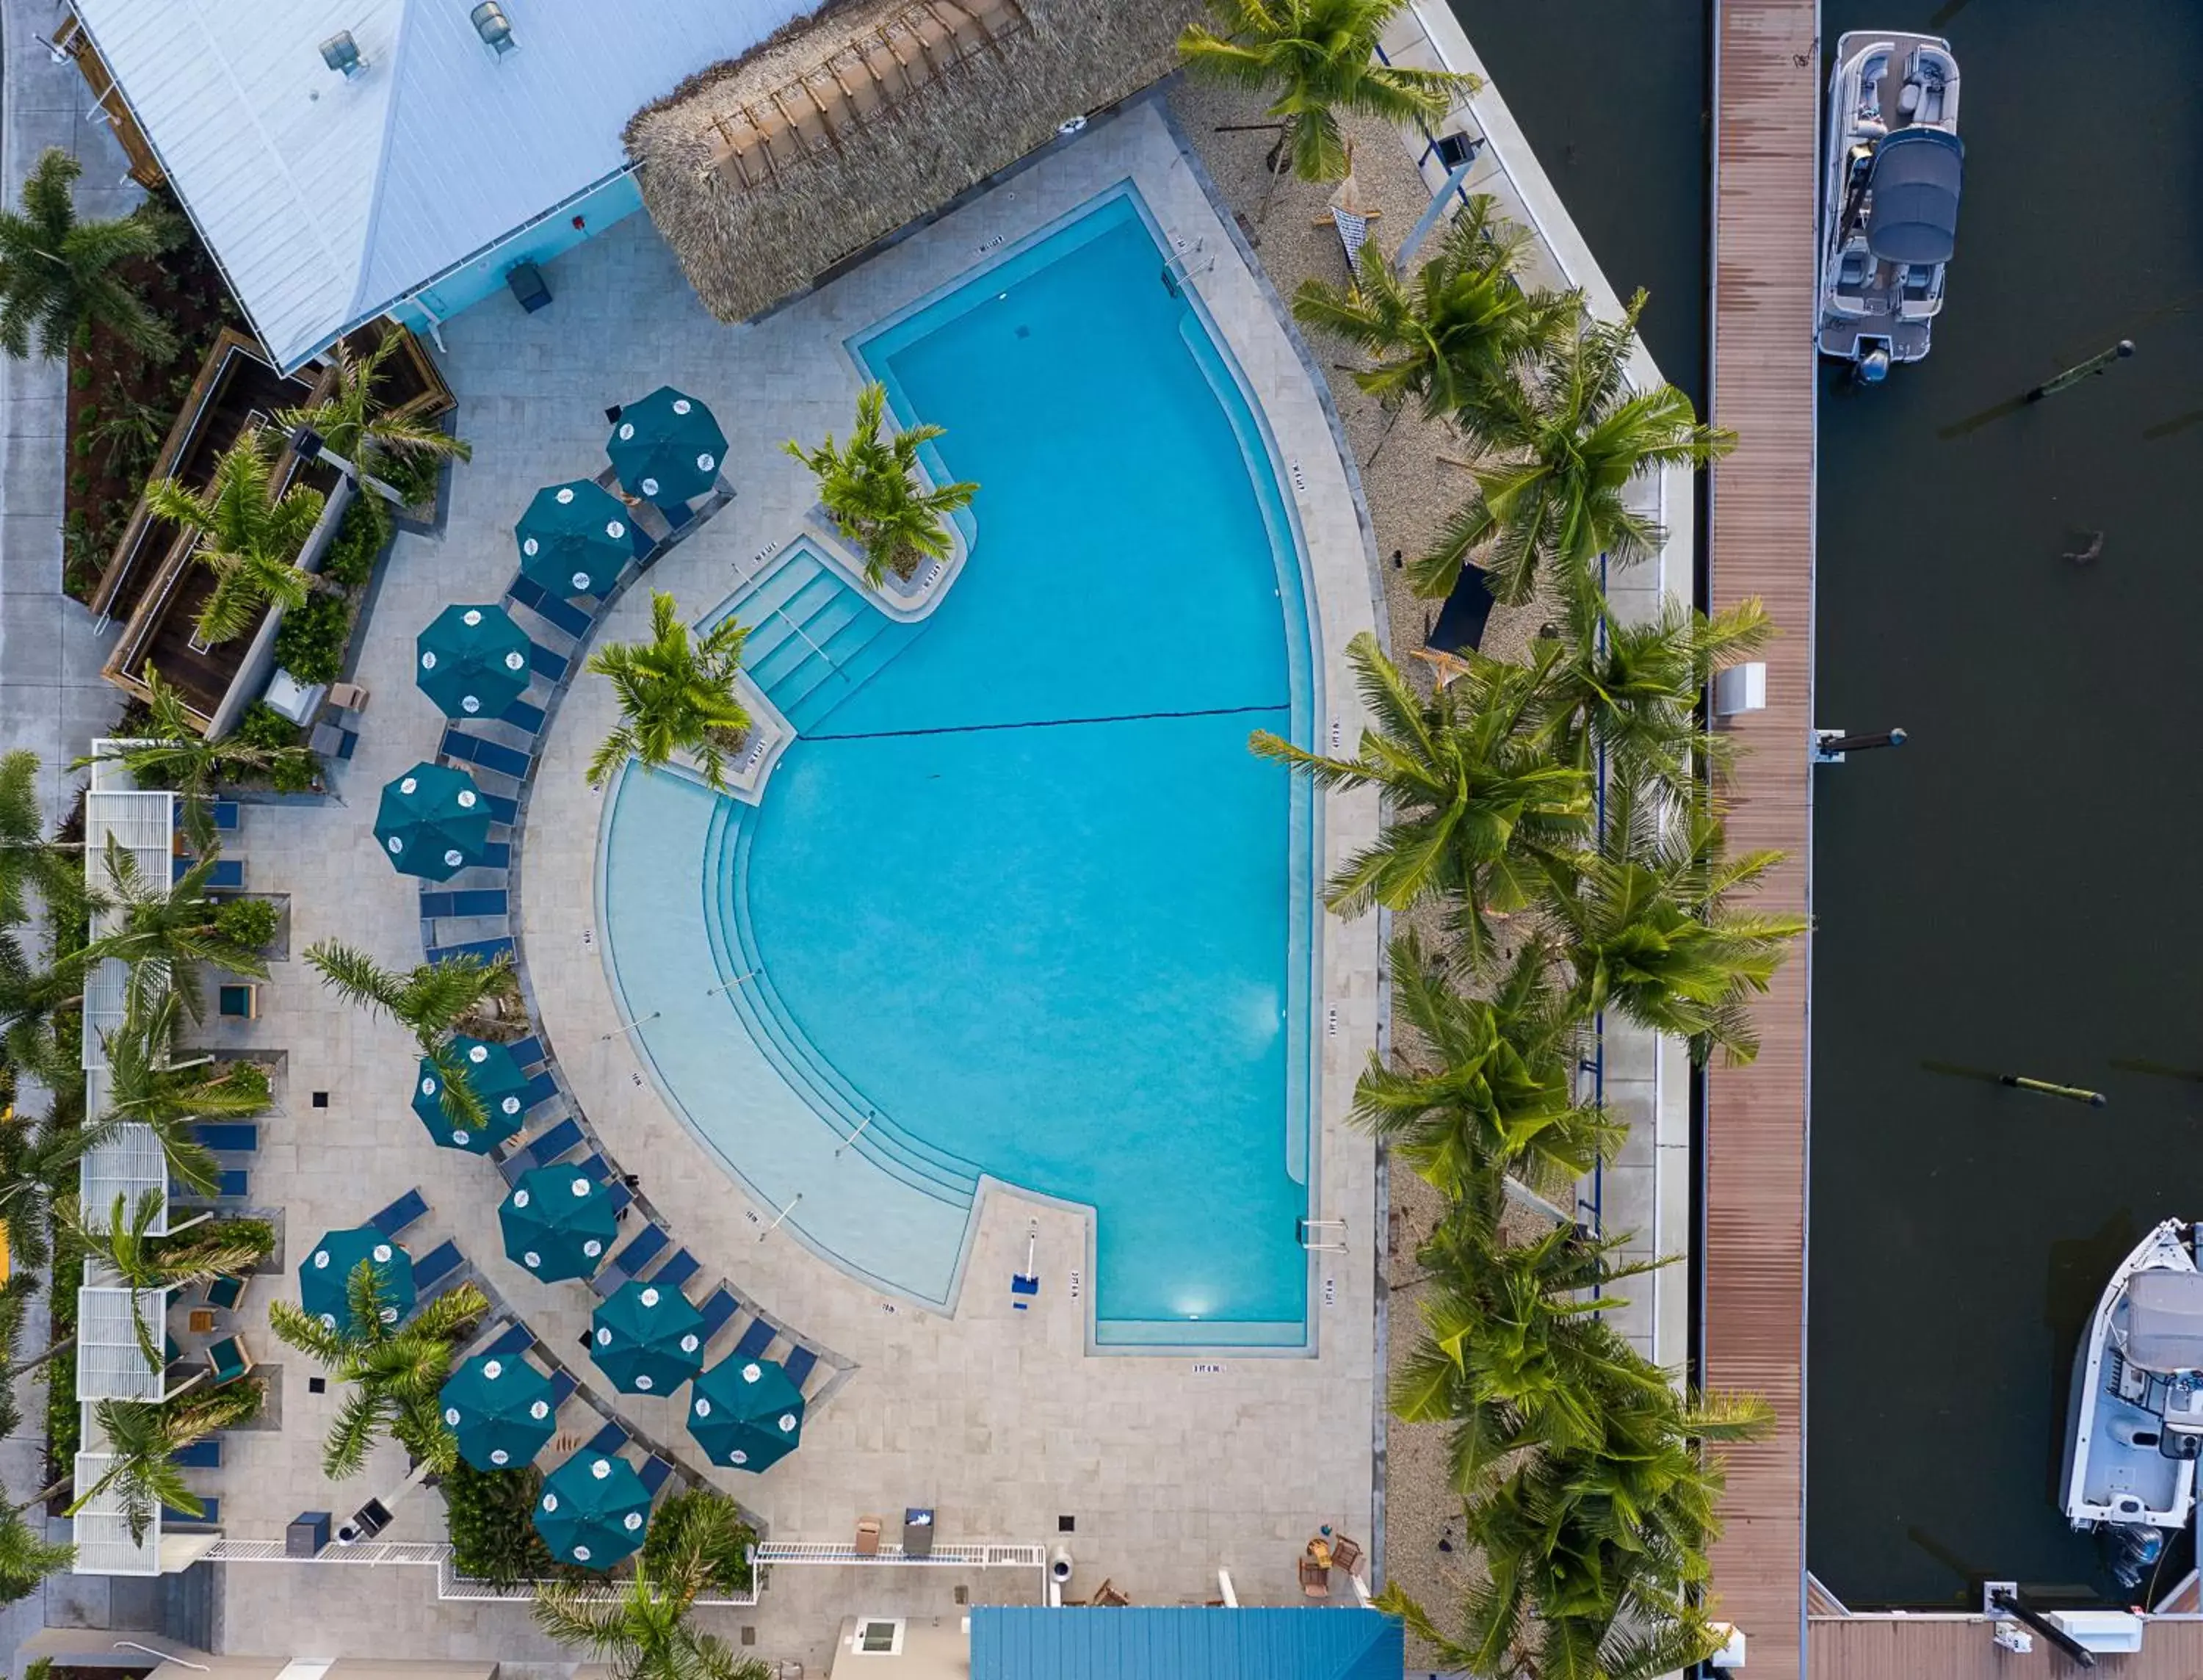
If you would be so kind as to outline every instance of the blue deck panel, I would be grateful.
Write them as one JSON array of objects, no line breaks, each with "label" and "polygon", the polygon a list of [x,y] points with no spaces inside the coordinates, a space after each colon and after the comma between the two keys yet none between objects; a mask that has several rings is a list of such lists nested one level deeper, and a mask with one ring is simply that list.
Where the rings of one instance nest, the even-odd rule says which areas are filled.
[{"label": "blue deck panel", "polygon": [[977,1606],[971,1611],[970,1680],[1398,1680],[1404,1669],[1403,1630],[1397,1618],[1362,1609],[1246,1608],[1227,1611],[1196,1606],[1066,1607]]}]

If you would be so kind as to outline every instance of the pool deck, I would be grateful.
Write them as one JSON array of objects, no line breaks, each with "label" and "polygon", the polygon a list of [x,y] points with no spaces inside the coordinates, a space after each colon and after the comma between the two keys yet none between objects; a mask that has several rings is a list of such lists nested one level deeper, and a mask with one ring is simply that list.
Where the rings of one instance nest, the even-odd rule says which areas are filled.
[{"label": "pool deck", "polygon": [[[1710,546],[1712,608],[1759,596],[1781,634],[1768,650],[1768,706],[1729,726],[1745,751],[1731,788],[1731,848],[1775,848],[1788,857],[1750,902],[1770,913],[1810,909],[1813,628],[1816,169],[1819,65],[1813,0],[1720,0],[1716,11],[1714,273],[1712,421],[1739,433],[1737,450],[1712,469]],[[1706,1115],[1703,1321],[1704,1387],[1763,1395],[1776,1412],[1775,1429],[1763,1443],[1729,1449],[1724,1535],[1712,1555],[1716,1613],[1744,1630],[1754,1680],[1803,1672],[1805,1247],[1810,938],[1801,940],[1754,1011],[1763,1049],[1751,1066],[1712,1071]],[[1933,1666],[1846,1672],[1942,1672]]]},{"label": "pool deck", "polygon": [[[1343,1123],[1380,1017],[1376,923],[1324,920],[1318,1012],[1319,1214],[1345,1220],[1347,1252],[1326,1256],[1311,1288],[1317,1356],[1088,1354],[1084,1216],[1006,1194],[984,1199],[954,1317],[864,1288],[796,1239],[704,1152],[652,1088],[605,976],[592,889],[601,800],[581,770],[611,717],[605,684],[585,678],[564,699],[543,746],[515,878],[524,970],[543,1029],[595,1135],[714,1279],[854,1367],[808,1421],[804,1447],[764,1477],[719,1479],[771,1522],[772,1540],[846,1543],[859,1516],[933,1506],[947,1541],[1057,1541],[1057,1515],[1075,1515],[1076,1594],[1108,1577],[1141,1604],[1211,1597],[1222,1565],[1246,1602],[1298,1602],[1294,1563],[1320,1522],[1373,1541],[1378,1387],[1375,1150]],[[740,494],[616,604],[597,639],[632,639],[647,619],[649,588],[670,589],[691,618],[723,599],[737,569],[800,528],[812,486],[780,440],[845,429],[859,385],[843,339],[1129,174],[1168,232],[1217,256],[1194,281],[1266,415],[1308,545],[1329,716],[1350,740],[1362,721],[1342,651],[1372,621],[1372,555],[1321,400],[1288,335],[1155,109],[1138,103],[764,321],[728,328],[706,316],[648,223],[637,216],[552,264],[552,307],[529,316],[495,299],[446,325],[444,363],[475,459],[453,471],[440,534],[402,536],[385,572],[355,676],[374,691],[356,757],[340,774],[340,805],[250,807],[235,844],[254,890],[291,893],[291,951],[334,936],[399,967],[421,960],[415,882],[393,874],[367,834],[380,785],[434,750],[443,720],[411,682],[414,634],[447,602],[495,599],[514,569],[511,524],[535,488],[600,466],[606,405],[670,379],[712,404],[731,437],[725,471]],[[414,1059],[405,1034],[340,1005],[295,962],[277,964],[257,1021],[209,1029],[215,1043],[286,1052],[280,1100],[252,1165],[254,1204],[283,1210],[289,1262],[324,1228],[351,1223],[415,1184],[431,1203],[425,1241],[451,1237],[550,1347],[594,1380],[576,1346],[593,1300],[576,1285],[541,1286],[503,1259],[494,1214],[502,1188],[487,1164],[430,1147],[400,1094]],[[238,1650],[311,1626],[317,1647],[404,1657],[549,1659],[522,1605],[439,1603],[433,1570],[234,1564],[223,1568],[225,1645]],[[264,1300],[296,1290],[290,1270],[257,1282],[246,1340],[275,1371],[281,1427],[234,1434],[212,1479],[229,1536],[273,1539],[300,1509],[348,1510],[403,1477],[392,1448],[340,1488],[320,1476],[320,1438],[340,1396],[309,1394],[305,1365],[267,1335]],[[758,1629],[758,1653],[822,1667],[844,1600],[951,1614],[954,1585],[981,1602],[1034,1598],[1028,1571],[873,1571],[783,1570],[741,1624]],[[1326,815],[1326,869],[1374,835],[1374,802],[1335,800]],[[1024,1264],[1028,1225],[1037,1225],[1042,1293],[1033,1312],[1013,1312],[1007,1279]],[[663,1441],[686,1441],[669,1401],[623,1396],[622,1415]],[[413,1495],[386,1538],[431,1542],[444,1537],[436,1500]]]}]

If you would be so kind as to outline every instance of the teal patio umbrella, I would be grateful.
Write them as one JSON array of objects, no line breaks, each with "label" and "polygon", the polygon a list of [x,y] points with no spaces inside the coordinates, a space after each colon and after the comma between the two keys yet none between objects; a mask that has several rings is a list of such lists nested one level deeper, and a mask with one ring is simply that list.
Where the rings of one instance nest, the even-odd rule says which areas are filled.
[{"label": "teal patio umbrella", "polygon": [[481,1123],[470,1125],[454,1118],[445,1108],[444,1076],[434,1062],[424,1057],[418,1064],[412,1108],[438,1145],[482,1155],[518,1133],[524,1122],[529,1079],[509,1047],[461,1035],[452,1039],[449,1048],[465,1070],[467,1083],[486,1111]]},{"label": "teal patio umbrella", "polygon": [[532,679],[529,640],[500,604],[450,605],[416,639],[416,683],[449,718],[498,717],[528,688]]},{"label": "teal patio umbrella", "polygon": [[589,1277],[599,1268],[615,1235],[617,1207],[605,1184],[575,1165],[546,1165],[525,1172],[499,1209],[506,1255],[546,1282]]},{"label": "teal patio umbrella", "polygon": [[705,1324],[703,1315],[679,1290],[631,1280],[599,1304],[594,1311],[589,1350],[594,1363],[622,1392],[667,1394],[697,1373],[702,1366]]},{"label": "teal patio umbrella", "polygon": [[385,1323],[393,1323],[411,1311],[417,1300],[412,1259],[404,1248],[371,1224],[328,1232],[298,1265],[301,1306],[328,1329],[349,1331],[361,1329],[352,1313],[349,1294],[351,1275],[363,1261],[373,1267],[381,1291],[380,1317]]},{"label": "teal patio umbrella", "polygon": [[709,491],[716,481],[726,447],[726,437],[709,409],[701,401],[663,386],[640,400],[622,409],[605,449],[621,483],[629,492],[661,504],[684,504]]},{"label": "teal patio umbrella", "polygon": [[642,1544],[652,1499],[636,1471],[622,1459],[584,1451],[569,1459],[546,1477],[533,1516],[535,1529],[558,1560],[603,1571],[635,1553]]},{"label": "teal patio umbrella", "polygon": [[779,1363],[735,1355],[702,1372],[693,1381],[687,1418],[688,1432],[713,1463],[757,1472],[768,1468],[799,1445],[805,1405],[800,1391]]},{"label": "teal patio umbrella", "polygon": [[434,881],[446,880],[463,868],[477,865],[485,858],[491,816],[488,805],[472,778],[462,771],[424,761],[383,787],[374,834],[398,872]]},{"label": "teal patio umbrella", "polygon": [[555,596],[604,595],[630,560],[635,557],[629,511],[617,496],[590,480],[582,480],[539,489],[517,528],[523,575]]},{"label": "teal patio umbrella", "polygon": [[517,1355],[478,1355],[462,1363],[439,1394],[444,1422],[455,1432],[460,1455],[477,1470],[493,1471],[530,1463],[557,1431],[555,1394],[550,1377]]}]

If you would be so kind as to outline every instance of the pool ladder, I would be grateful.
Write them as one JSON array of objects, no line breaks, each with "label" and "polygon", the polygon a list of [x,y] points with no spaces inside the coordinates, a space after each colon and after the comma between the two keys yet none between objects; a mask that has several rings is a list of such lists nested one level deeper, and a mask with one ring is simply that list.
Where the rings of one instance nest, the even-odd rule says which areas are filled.
[{"label": "pool ladder", "polygon": [[1206,239],[1196,239],[1190,247],[1179,240],[1177,250],[1166,260],[1161,276],[1164,287],[1173,296],[1182,296],[1187,283],[1196,275],[1209,272],[1214,267],[1215,255],[1206,251]]},{"label": "pool ladder", "polygon": [[1296,1235],[1301,1246],[1310,1253],[1350,1253],[1347,1239],[1347,1222],[1342,1219],[1312,1219],[1302,1217],[1296,1222]]}]

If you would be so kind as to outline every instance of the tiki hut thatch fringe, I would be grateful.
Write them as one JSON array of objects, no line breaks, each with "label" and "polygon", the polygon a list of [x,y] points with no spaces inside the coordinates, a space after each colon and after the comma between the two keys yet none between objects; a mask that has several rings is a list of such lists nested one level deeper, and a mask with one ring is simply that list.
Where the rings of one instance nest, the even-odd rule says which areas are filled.
[{"label": "tiki hut thatch fringe", "polygon": [[[836,145],[814,145],[794,162],[742,170],[712,165],[728,148],[714,121],[745,107],[771,111],[773,97],[883,27],[930,11],[920,0],[856,0],[831,6],[742,58],[705,71],[630,121],[625,140],[639,162],[643,202],[705,304],[722,321],[741,321],[802,290],[825,271],[1051,141],[1063,120],[1114,104],[1171,71],[1181,27],[1202,12],[1199,0],[993,0],[986,10],[1016,21],[981,50],[906,90]],[[930,16],[965,20],[982,10],[976,0],[942,1]],[[799,126],[812,127],[815,112],[798,101]]]}]

